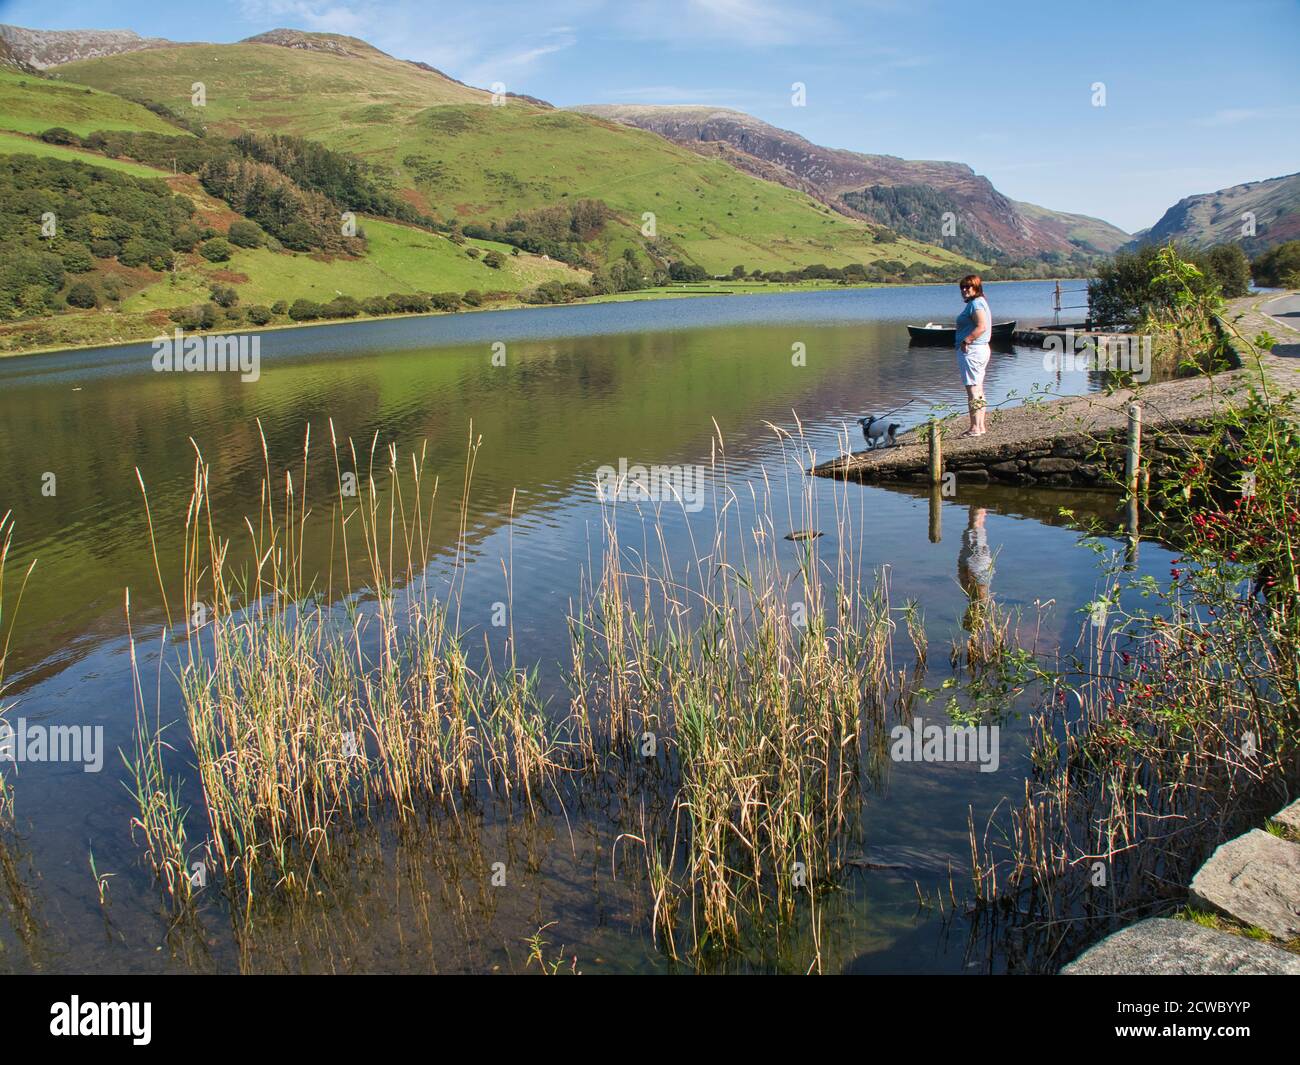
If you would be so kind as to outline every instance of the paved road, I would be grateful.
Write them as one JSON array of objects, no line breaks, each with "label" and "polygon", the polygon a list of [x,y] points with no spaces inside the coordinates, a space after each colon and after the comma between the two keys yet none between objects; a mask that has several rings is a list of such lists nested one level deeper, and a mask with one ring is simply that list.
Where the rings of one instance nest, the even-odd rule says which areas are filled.
[{"label": "paved road", "polygon": [[1274,355],[1290,358],[1300,357],[1300,294],[1290,294],[1261,303],[1259,308],[1278,328],[1274,331],[1279,341],[1272,351]]}]

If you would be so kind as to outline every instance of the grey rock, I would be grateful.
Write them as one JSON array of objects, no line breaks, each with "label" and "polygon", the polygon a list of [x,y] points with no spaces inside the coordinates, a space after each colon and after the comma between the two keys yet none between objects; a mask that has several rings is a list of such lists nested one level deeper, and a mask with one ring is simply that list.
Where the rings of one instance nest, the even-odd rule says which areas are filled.
[{"label": "grey rock", "polygon": [[1030,463],[1030,469],[1036,474],[1068,473],[1074,470],[1078,464],[1075,460],[1061,457],[1044,457],[1037,459]]},{"label": "grey rock", "polygon": [[1300,975],[1300,957],[1265,943],[1198,925],[1189,921],[1154,918],[1140,922],[1105,939],[1062,968],[1062,975],[1138,975],[1157,974],[1180,975]]},{"label": "grey rock", "polygon": [[1193,905],[1221,912],[1251,926],[1258,926],[1283,941],[1300,935],[1300,846],[1259,830],[1255,829],[1220,846],[1197,873],[1190,887],[1189,896]]},{"label": "grey rock", "polygon": [[989,468],[989,472],[997,476],[1004,477],[1013,477],[1017,475],[1019,471],[1019,467],[1015,461],[1008,461],[995,464]]},{"label": "grey rock", "polygon": [[1067,438],[1055,442],[1052,449],[1052,454],[1057,457],[1072,458],[1084,458],[1092,447],[1088,444],[1080,441],[1076,438]]}]

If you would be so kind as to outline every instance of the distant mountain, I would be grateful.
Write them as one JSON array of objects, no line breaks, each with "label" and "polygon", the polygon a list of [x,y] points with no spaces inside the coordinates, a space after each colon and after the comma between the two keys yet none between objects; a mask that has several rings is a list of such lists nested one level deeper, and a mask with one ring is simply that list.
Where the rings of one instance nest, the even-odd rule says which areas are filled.
[{"label": "distant mountain", "polygon": [[1169,209],[1154,226],[1136,235],[1129,248],[1172,240],[1200,246],[1232,242],[1241,244],[1245,252],[1253,257],[1279,244],[1300,238],[1300,173],[1239,185],[1213,192],[1186,197]]},{"label": "distant mountain", "polygon": [[18,62],[40,71],[64,63],[82,59],[96,58],[169,45],[174,43],[160,38],[144,38],[129,30],[80,30],[64,31],[36,30],[0,24],[0,40],[7,46],[7,50]]},{"label": "distant mountain", "polygon": [[[572,109],[651,131],[702,154],[717,156],[750,173],[804,191],[846,215],[879,221],[906,235],[979,257],[1026,258],[1047,255],[1108,254],[1129,240],[1129,234],[1101,220],[1059,212],[1010,200],[965,164],[942,161],[920,161],[827,148],[737,110],[690,105],[584,105]],[[957,233],[943,236],[943,215],[949,211],[955,216]]]}]

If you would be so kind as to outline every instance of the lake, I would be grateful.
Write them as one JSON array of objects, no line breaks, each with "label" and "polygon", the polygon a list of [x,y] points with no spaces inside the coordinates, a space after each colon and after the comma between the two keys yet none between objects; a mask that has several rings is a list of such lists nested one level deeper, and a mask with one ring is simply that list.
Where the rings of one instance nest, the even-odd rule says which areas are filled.
[{"label": "lake", "polygon": [[[154,373],[148,344],[0,360],[0,512],[12,510],[15,533],[3,608],[7,628],[21,574],[34,559],[9,653],[8,720],[103,729],[100,772],[66,760],[2,766],[14,789],[17,831],[4,847],[0,971],[514,971],[526,967],[530,938],[545,928],[545,951],[586,972],[677,969],[650,936],[645,885],[618,865],[624,821],[609,809],[570,808],[529,819],[358,828],[332,850],[320,895],[269,903],[255,923],[234,921],[217,885],[207,888],[193,921],[174,923],[132,837],[133,804],[118,751],[133,747],[134,701],[123,602],[127,588],[149,708],[158,693],[163,722],[180,714],[172,661],[159,661],[162,583],[174,588],[197,448],[209,464],[209,505],[239,553],[242,519],[259,511],[264,439],[274,480],[299,463],[309,427],[313,457],[326,466],[331,430],[362,454],[425,449],[425,476],[439,481],[428,534],[434,582],[459,588],[460,624],[483,645],[501,647],[500,604],[507,600],[519,659],[538,666],[543,693],[561,705],[571,603],[599,563],[604,521],[613,520],[624,547],[689,565],[718,530],[716,496],[706,492],[700,510],[622,502],[612,516],[595,489],[601,467],[656,465],[724,471],[729,485],[767,500],[777,535],[814,527],[832,552],[847,523],[854,531],[851,553],[864,573],[887,566],[893,605],[919,604],[930,640],[929,689],[952,674],[946,652],[969,608],[960,555],[981,528],[992,556],[991,594],[1038,633],[1039,647],[1072,646],[1100,580],[1096,559],[1057,513],[1062,506],[1114,520],[1114,500],[1101,494],[990,487],[961,489],[941,503],[939,542],[930,539],[930,493],[806,479],[802,469],[862,443],[855,419],[888,412],[906,428],[965,404],[951,350],[909,347],[905,324],[951,320],[960,306],[949,285],[615,303],[375,321],[262,333],[260,378],[247,384],[231,373]],[[985,971],[991,962],[970,946],[962,917],[917,899],[964,889],[968,807],[985,818],[1002,798],[1022,794],[1026,755],[1014,715],[1006,724],[996,773],[965,765],[897,761],[862,794],[863,851],[881,868],[861,868],[829,900],[818,936],[825,971]],[[1045,391],[1075,394],[1101,387],[1095,376],[1045,370],[1041,351],[1019,347],[994,354],[985,386],[994,407]],[[715,962],[721,967],[806,971],[810,931],[798,918],[790,933]],[[1052,282],[990,284],[995,319],[1044,320],[1051,312]],[[183,723],[167,733],[177,774],[194,777]],[[755,516],[740,506],[720,534],[742,551]],[[1160,575],[1171,555],[1144,543],[1137,569]],[[480,438],[461,531],[460,504],[470,438]],[[327,543],[317,536],[303,561],[310,572],[328,572]],[[314,518],[329,511],[323,477],[306,486]],[[156,572],[140,481],[146,485],[162,573]],[[200,839],[199,792],[190,779],[184,796]],[[511,870],[505,886],[489,881],[496,855]],[[926,720],[943,718],[942,699],[923,709]]]}]

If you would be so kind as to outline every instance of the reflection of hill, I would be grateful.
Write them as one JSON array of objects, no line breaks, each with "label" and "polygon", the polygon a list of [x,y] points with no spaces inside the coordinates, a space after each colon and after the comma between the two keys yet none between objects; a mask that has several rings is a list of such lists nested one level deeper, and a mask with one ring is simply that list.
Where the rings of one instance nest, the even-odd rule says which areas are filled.
[{"label": "reflection of hill", "polygon": [[[915,355],[897,321],[864,322],[855,300],[823,298],[779,304],[816,321],[773,322],[771,302],[619,305],[431,320],[418,319],[263,334],[262,380],[246,386],[234,376],[154,374],[148,345],[108,352],[29,357],[0,369],[0,448],[8,459],[0,473],[0,500],[14,509],[19,551],[12,566],[40,558],[23,609],[21,630],[48,654],[70,655],[121,629],[122,588],[131,587],[133,607],[145,617],[160,604],[135,466],[148,487],[166,582],[177,584],[179,534],[192,485],[194,439],[211,465],[211,505],[236,554],[244,549],[243,515],[257,513],[263,470],[259,418],[277,484],[293,466],[295,491],[302,491],[301,452],[305,425],[312,426],[307,496],[323,527],[335,487],[328,419],[341,439],[353,438],[363,470],[377,432],[376,469],[386,469],[388,444],[395,441],[408,469],[410,451],[426,444],[426,485],[440,479],[431,539],[435,553],[454,547],[470,425],[482,441],[474,476],[469,527],[470,549],[505,521],[515,489],[515,521],[527,524],[568,498],[584,501],[598,466],[620,459],[650,463],[708,462],[715,418],[734,465],[772,454],[767,420],[788,426],[797,410],[819,451],[831,451],[844,417],[856,411],[888,409],[914,397],[958,399],[948,352]],[[1038,365],[1010,358],[991,372],[991,393]],[[491,365],[493,333],[507,342],[506,367]],[[428,334],[463,341],[448,347],[412,346]],[[58,477],[55,497],[38,493],[46,470]],[[308,572],[325,567],[326,540],[307,561]],[[792,344],[804,344],[806,365],[792,366]],[[589,334],[569,337],[549,335],[565,328]]]}]

